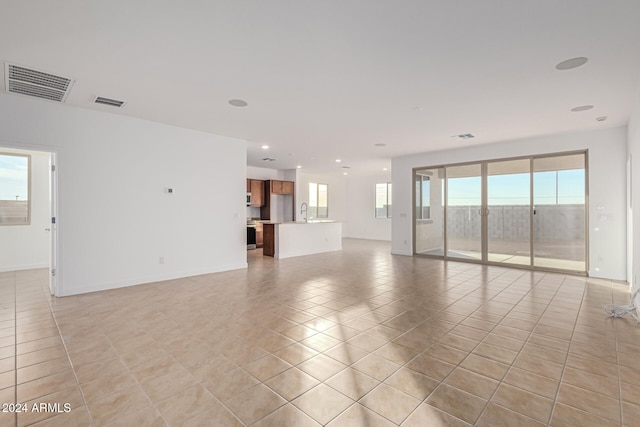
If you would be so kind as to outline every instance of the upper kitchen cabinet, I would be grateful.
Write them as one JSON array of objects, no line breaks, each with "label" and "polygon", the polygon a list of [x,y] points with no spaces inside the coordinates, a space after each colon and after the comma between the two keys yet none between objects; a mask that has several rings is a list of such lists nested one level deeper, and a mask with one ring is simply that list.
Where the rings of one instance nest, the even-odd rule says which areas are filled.
[{"label": "upper kitchen cabinet", "polygon": [[265,201],[264,192],[264,182],[261,180],[247,179],[247,192],[251,193],[251,202],[250,206],[255,207],[260,207],[264,205],[264,199]]},{"label": "upper kitchen cabinet", "polygon": [[290,181],[270,180],[270,190],[271,194],[284,195],[293,195],[294,191],[294,181]]}]

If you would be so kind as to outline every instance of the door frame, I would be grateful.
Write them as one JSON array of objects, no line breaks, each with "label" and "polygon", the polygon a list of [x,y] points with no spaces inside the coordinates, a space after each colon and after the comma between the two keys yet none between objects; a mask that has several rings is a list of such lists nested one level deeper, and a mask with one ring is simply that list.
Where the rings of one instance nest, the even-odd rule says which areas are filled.
[{"label": "door frame", "polygon": [[[49,289],[52,296],[59,296],[62,280],[59,266],[60,262],[60,244],[58,232],[58,210],[59,202],[58,179],[57,179],[59,168],[58,164],[59,158],[59,153],[55,148],[34,144],[21,144],[13,143],[4,140],[0,140],[0,147],[5,147],[10,149],[48,153],[50,156],[50,165],[55,166],[55,172],[49,171],[49,196],[50,214],[52,218],[56,218],[56,225],[50,223],[49,268]],[[55,270],[55,277],[53,274]]]},{"label": "door frame", "polygon": [[[422,257],[487,265],[538,271],[546,271],[585,276],[589,275],[589,162],[589,153],[587,149],[562,152],[526,155],[520,156],[453,163],[412,168],[412,223],[413,255]],[[482,192],[482,209],[487,208],[487,163],[523,159],[530,159],[530,210],[530,260],[529,265],[510,264],[488,261],[488,223],[486,215],[481,215],[481,260],[456,258],[448,256],[447,215],[447,205],[448,187],[446,171],[448,167],[481,164]],[[535,266],[534,261],[534,225],[533,218],[534,198],[533,165],[534,159],[565,156],[583,154],[584,158],[585,191],[584,200],[585,270],[581,271]],[[444,255],[421,254],[416,252],[416,220],[415,216],[416,196],[416,176],[418,171],[428,169],[432,170],[441,168],[444,170],[444,196],[443,247]]]}]

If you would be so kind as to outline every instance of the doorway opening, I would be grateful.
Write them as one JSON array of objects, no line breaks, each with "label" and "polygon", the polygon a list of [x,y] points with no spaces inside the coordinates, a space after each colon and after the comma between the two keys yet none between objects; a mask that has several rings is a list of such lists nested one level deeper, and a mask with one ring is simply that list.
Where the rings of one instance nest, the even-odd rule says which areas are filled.
[{"label": "doorway opening", "polygon": [[449,259],[545,270],[555,270],[584,274],[588,271],[587,196],[587,151],[493,160],[414,169],[414,254]]},{"label": "doorway opening", "polygon": [[49,289],[52,295],[56,295],[57,267],[57,203],[56,157],[55,153],[47,151],[20,149],[0,146],[0,243],[0,272],[34,270],[46,270],[49,277]]}]

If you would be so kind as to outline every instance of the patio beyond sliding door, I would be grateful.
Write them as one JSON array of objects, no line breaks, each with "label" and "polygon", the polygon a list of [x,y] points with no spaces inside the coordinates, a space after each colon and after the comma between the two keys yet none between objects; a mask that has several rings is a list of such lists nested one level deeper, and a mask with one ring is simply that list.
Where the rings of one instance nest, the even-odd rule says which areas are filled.
[{"label": "patio beyond sliding door", "polygon": [[533,158],[533,237],[533,266],[583,272],[586,271],[586,215],[585,202],[586,196],[585,153],[568,155]]},{"label": "patio beyond sliding door", "polygon": [[497,265],[509,265],[537,269],[549,269],[587,273],[587,218],[586,203],[587,195],[586,152],[571,153],[486,161],[468,164],[448,165],[414,170],[415,185],[414,252],[421,255],[435,256],[440,258],[480,262]]},{"label": "patio beyond sliding door", "polygon": [[514,160],[490,162],[487,163],[487,232],[488,248],[487,260],[491,262],[531,266],[530,236],[530,223],[531,209],[530,198],[531,190],[531,160],[527,158]]},{"label": "patio beyond sliding door", "polygon": [[482,260],[482,165],[478,164],[445,167],[446,179],[446,239],[447,257],[454,258],[476,260]]}]

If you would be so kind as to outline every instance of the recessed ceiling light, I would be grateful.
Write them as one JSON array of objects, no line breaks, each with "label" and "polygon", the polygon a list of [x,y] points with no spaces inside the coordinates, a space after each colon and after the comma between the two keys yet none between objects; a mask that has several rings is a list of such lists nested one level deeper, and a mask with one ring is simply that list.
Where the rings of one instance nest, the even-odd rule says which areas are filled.
[{"label": "recessed ceiling light", "polygon": [[269,146],[267,145],[263,145],[260,147],[264,150],[269,149]]},{"label": "recessed ceiling light", "polygon": [[581,106],[575,107],[570,110],[573,112],[580,112],[589,110],[594,108],[594,106],[592,105],[585,105]]},{"label": "recessed ceiling light", "polygon": [[335,159],[336,163],[340,163],[341,161],[341,159],[336,159],[336,161]]},{"label": "recessed ceiling light", "polygon": [[381,170],[386,171],[388,170],[388,168],[384,168]]},{"label": "recessed ceiling light", "polygon": [[383,147],[387,145],[384,143],[377,143],[373,145],[376,147]]},{"label": "recessed ceiling light", "polygon": [[607,116],[600,116],[602,117],[597,117],[596,120],[601,122],[607,120]]},{"label": "recessed ceiling light", "polygon": [[575,57],[577,58],[572,58],[561,62],[557,64],[555,68],[558,70],[568,70],[576,68],[581,66],[585,64],[588,60],[588,58],[584,57]]},{"label": "recessed ceiling light", "polygon": [[343,175],[348,175],[348,173],[346,172],[344,172]]},{"label": "recessed ceiling light", "polygon": [[240,99],[232,99],[228,101],[229,104],[236,107],[245,107],[249,104],[245,101]]},{"label": "recessed ceiling light", "polygon": [[300,165],[298,165],[297,168],[298,169],[302,168],[302,166]]}]

